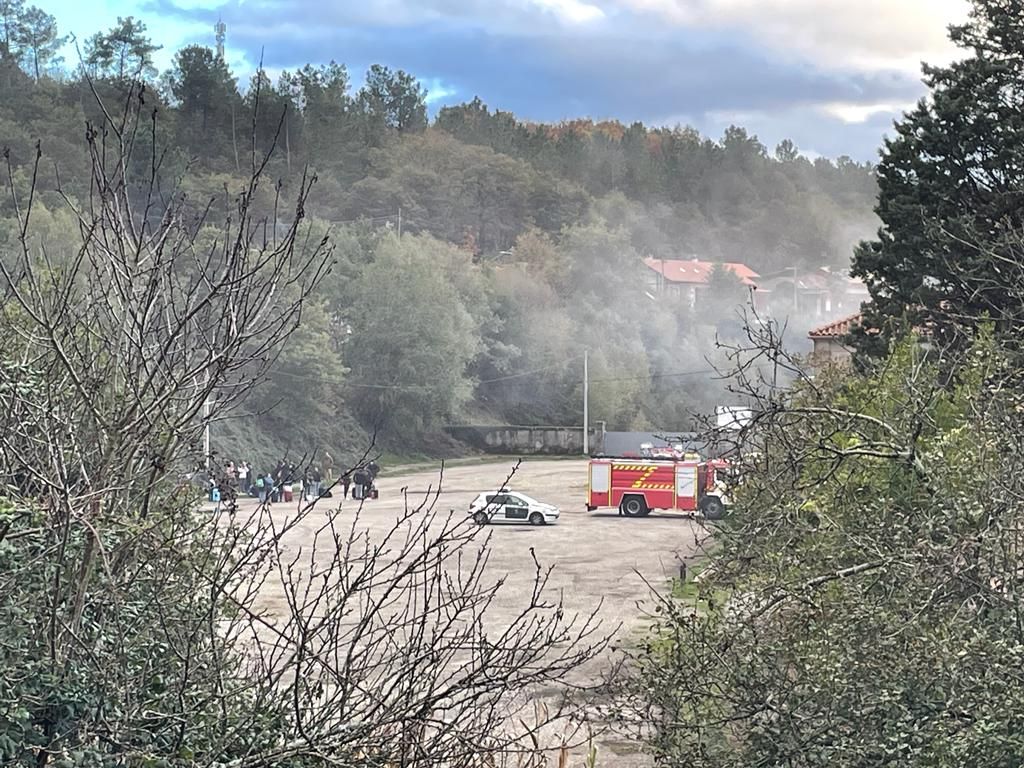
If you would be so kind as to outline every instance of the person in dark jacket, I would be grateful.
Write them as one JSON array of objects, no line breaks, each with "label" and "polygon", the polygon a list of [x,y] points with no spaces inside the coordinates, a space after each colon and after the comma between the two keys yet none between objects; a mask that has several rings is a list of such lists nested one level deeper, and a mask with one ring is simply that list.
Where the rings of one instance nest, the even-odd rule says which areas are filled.
[{"label": "person in dark jacket", "polygon": [[353,486],[353,498],[361,500],[367,497],[367,491],[371,481],[369,474],[365,469],[360,468],[356,470],[353,476],[354,485]]},{"label": "person in dark jacket", "polygon": [[323,478],[323,476],[320,470],[317,466],[313,466],[310,472],[310,490],[308,496],[310,499],[314,500],[319,498],[321,494],[321,485]]}]

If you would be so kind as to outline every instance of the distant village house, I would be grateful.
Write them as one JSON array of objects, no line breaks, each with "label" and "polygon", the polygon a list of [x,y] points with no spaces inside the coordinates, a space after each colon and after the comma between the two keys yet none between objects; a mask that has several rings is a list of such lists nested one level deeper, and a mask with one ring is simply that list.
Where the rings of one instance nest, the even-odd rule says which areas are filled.
[{"label": "distant village house", "polygon": [[819,368],[829,365],[848,365],[852,358],[852,351],[845,343],[845,338],[853,327],[859,325],[862,319],[862,315],[857,313],[813,329],[807,334],[813,345],[811,360],[812,365]]},{"label": "distant village house", "polygon": [[801,317],[810,320],[820,320],[857,313],[864,302],[869,301],[869,293],[864,283],[842,271],[835,271],[823,267],[818,269],[801,271],[792,268],[760,276],[755,295],[755,305],[760,311],[770,315]]},{"label": "distant village house", "polygon": [[[727,262],[722,265],[735,274],[743,285],[752,291],[754,307],[765,316],[791,317],[795,316],[812,321],[820,321],[828,318],[855,313],[870,296],[863,282],[841,271],[835,271],[825,267],[801,271],[792,268],[769,274],[759,274],[747,265],[739,262]],[[660,297],[681,298],[694,308],[715,297],[709,295],[709,280],[716,263],[695,258],[683,260],[648,257],[644,259],[645,287],[652,298]]]},{"label": "distant village house", "polygon": [[[715,266],[715,262],[705,261],[696,258],[685,260],[648,258],[644,259],[646,270],[646,285],[648,292],[653,295],[675,297],[683,299],[692,307],[697,307],[708,299],[709,278]],[[725,263],[724,266],[735,274],[744,285],[752,289],[756,288],[757,273],[743,263]]]}]

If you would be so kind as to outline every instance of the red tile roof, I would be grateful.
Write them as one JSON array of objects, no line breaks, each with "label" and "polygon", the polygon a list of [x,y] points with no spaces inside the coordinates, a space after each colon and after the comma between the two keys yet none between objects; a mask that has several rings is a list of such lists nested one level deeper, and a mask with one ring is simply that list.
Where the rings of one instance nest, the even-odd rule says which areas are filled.
[{"label": "red tile roof", "polygon": [[[715,264],[714,262],[695,260],[684,260],[658,259],[649,257],[644,259],[644,264],[649,268],[662,275],[666,281],[678,284],[691,284],[706,285]],[[725,263],[724,265],[740,278],[743,284],[749,286],[755,286],[754,279],[760,276],[743,263]]]},{"label": "red tile roof", "polygon": [[837,339],[843,337],[850,331],[852,327],[861,323],[862,317],[862,313],[857,312],[856,314],[830,322],[830,323],[811,330],[808,334],[809,339]]}]

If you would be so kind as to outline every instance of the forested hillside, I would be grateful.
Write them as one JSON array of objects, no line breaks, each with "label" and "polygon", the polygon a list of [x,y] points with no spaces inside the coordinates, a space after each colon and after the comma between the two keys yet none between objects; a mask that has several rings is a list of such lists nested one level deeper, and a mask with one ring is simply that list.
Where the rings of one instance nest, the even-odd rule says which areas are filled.
[{"label": "forested hillside", "polygon": [[144,23],[130,18],[86,41],[81,62],[60,63],[58,19],[7,0],[0,42],[0,130],[14,195],[0,204],[0,250],[15,249],[20,232],[14,203],[36,189],[29,247],[48,264],[71,258],[78,238],[75,208],[89,190],[91,159],[83,136],[99,127],[101,110],[118,113],[133,77],[148,81],[142,97],[153,120],[132,138],[140,167],[123,170],[129,178],[156,166],[165,195],[183,198],[200,246],[214,242],[217,223],[232,215],[252,165],[269,153],[267,172],[279,185],[258,190],[252,204],[288,228],[296,215],[278,202],[293,197],[304,179],[316,178],[302,224],[302,242],[331,241],[334,264],[284,351],[244,413],[214,429],[219,451],[263,458],[325,446],[341,451],[364,444],[369,433],[401,451],[430,445],[439,426],[450,422],[580,423],[582,351],[590,354],[592,417],[614,427],[687,428],[691,414],[721,402],[721,389],[708,371],[717,332],[728,335],[735,308],[727,303],[699,311],[644,295],[642,256],[740,261],[763,273],[795,266],[847,265],[853,244],[874,231],[875,170],[846,158],[809,160],[787,141],[771,151],[737,126],[715,141],[687,128],[579,120],[553,125],[531,124],[475,100],[428,115],[426,92],[412,75],[376,65],[356,84],[342,63],[310,64],[272,80],[260,73],[242,82],[209,47],[189,46],[176,52],[172,68],[158,73]]}]

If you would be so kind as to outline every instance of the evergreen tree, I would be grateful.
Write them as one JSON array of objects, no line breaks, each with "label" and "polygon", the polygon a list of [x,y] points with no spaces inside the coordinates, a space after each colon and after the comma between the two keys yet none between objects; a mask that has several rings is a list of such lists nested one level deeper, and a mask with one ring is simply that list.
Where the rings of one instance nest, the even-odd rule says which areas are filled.
[{"label": "evergreen tree", "polygon": [[0,61],[17,58],[19,53],[18,44],[20,38],[23,20],[23,0],[0,0]]},{"label": "evergreen tree", "polygon": [[26,67],[38,81],[46,65],[60,61],[57,52],[64,43],[66,39],[58,36],[58,29],[55,17],[34,6],[25,11],[19,33],[21,55]]},{"label": "evergreen tree", "polygon": [[865,327],[881,330],[878,334],[861,331],[855,339],[863,353],[882,354],[903,322],[915,327],[927,326],[940,342],[953,342],[980,318],[988,314],[1002,331],[1011,328],[1021,317],[1019,253],[1021,249],[1019,233],[1024,222],[1024,13],[1024,0],[974,0],[969,23],[951,29],[951,40],[974,55],[945,67],[925,66],[926,82],[932,93],[896,125],[897,136],[887,141],[878,171],[880,194],[876,211],[883,223],[877,240],[860,245],[854,259],[854,273],[867,281],[873,299],[866,309]]},{"label": "evergreen tree", "polygon": [[426,91],[413,76],[401,70],[393,71],[387,67],[375,64],[367,72],[365,84],[356,97],[357,105],[366,122],[368,137],[372,144],[379,145],[387,129],[402,133],[419,132],[427,127],[426,104]]},{"label": "evergreen tree", "polygon": [[99,75],[120,81],[132,78],[153,78],[157,72],[153,64],[153,54],[162,47],[154,44],[146,34],[146,25],[131,16],[125,18],[118,17],[117,24],[106,33],[96,33],[86,44],[86,65]]},{"label": "evergreen tree", "polygon": [[206,157],[219,159],[235,150],[238,138],[233,133],[240,105],[240,99],[234,78],[227,66],[210,48],[194,45],[182,49],[176,54],[174,67],[169,74],[168,80],[172,94],[179,104],[179,130],[183,143]]}]

